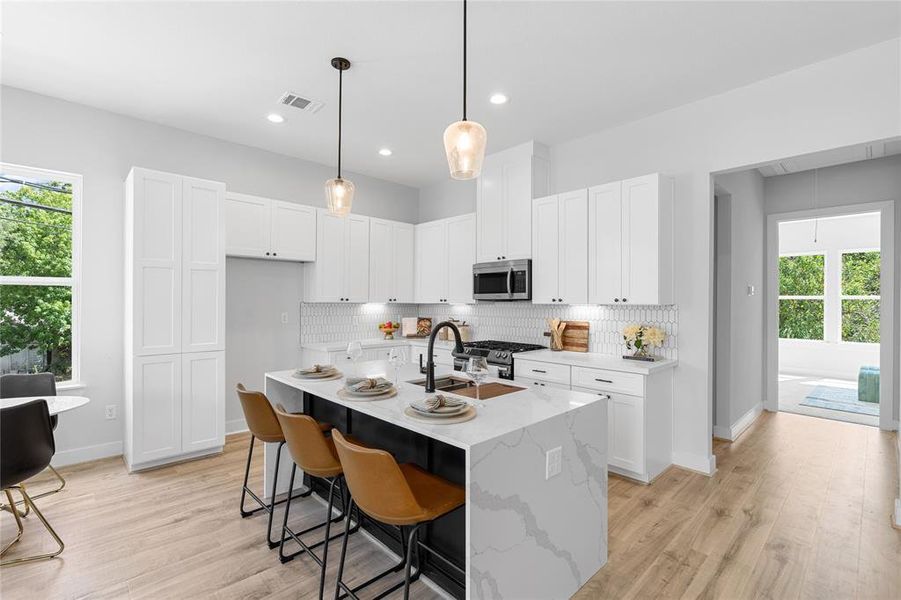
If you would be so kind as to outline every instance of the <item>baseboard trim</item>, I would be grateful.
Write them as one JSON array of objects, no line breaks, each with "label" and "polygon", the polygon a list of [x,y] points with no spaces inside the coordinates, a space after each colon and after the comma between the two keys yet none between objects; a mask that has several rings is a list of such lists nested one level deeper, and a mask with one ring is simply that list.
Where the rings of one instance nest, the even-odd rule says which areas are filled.
[{"label": "baseboard trim", "polygon": [[66,450],[56,452],[51,462],[54,467],[59,467],[72,465],[99,459],[121,456],[123,453],[123,441],[117,441]]},{"label": "baseboard trim", "polygon": [[129,473],[137,473],[145,471],[200,459],[223,453],[224,446],[218,446],[210,448],[167,458],[154,460],[136,464],[130,463],[127,457],[125,462]]},{"label": "baseboard trim", "polygon": [[759,403],[739,418],[730,427],[714,426],[714,437],[732,442],[736,441],[757,419],[763,411],[763,404]]},{"label": "baseboard trim", "polygon": [[713,477],[716,471],[716,457],[712,454],[707,457],[690,453],[676,452],[672,452],[672,463],[683,468]]},{"label": "baseboard trim", "polygon": [[248,431],[246,422],[244,418],[237,419],[231,420],[225,422],[225,434],[227,435],[235,433],[240,433]]}]

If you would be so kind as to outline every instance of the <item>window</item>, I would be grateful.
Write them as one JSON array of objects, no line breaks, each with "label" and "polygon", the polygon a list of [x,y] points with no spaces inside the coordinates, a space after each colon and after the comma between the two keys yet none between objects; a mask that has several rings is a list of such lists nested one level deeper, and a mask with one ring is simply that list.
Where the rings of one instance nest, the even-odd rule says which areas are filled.
[{"label": "window", "polygon": [[880,263],[881,257],[879,251],[844,252],[841,256],[841,340],[849,342],[880,343]]},{"label": "window", "polygon": [[779,337],[790,339],[824,340],[825,306],[825,256],[821,254],[779,256]]},{"label": "window", "polygon": [[0,163],[0,373],[53,372],[58,381],[78,381],[78,330],[79,216],[81,197],[81,176]]}]

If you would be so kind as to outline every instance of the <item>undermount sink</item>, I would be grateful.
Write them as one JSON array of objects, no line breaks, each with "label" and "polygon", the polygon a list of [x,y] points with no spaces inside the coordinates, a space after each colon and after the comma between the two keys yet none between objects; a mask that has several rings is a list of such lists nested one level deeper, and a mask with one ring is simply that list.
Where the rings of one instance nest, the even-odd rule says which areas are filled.
[{"label": "undermount sink", "polygon": [[[475,384],[470,380],[453,376],[443,376],[435,378],[435,385],[436,391],[452,392],[475,387]],[[408,383],[425,387],[427,379],[424,378],[408,381]]]}]

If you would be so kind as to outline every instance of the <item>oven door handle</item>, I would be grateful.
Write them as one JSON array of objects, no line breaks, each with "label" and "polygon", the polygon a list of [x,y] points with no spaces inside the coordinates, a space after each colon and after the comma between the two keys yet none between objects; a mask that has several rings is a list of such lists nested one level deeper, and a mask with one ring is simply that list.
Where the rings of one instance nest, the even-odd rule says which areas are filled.
[{"label": "oven door handle", "polygon": [[508,271],[507,278],[507,291],[510,296],[512,296],[513,292],[512,287],[512,283],[514,271],[515,270],[511,267]]}]

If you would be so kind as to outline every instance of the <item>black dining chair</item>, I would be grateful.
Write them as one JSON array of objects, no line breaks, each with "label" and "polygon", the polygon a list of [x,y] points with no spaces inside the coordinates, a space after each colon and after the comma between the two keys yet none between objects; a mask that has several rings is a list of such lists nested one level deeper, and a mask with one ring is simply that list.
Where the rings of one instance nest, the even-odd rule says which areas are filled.
[{"label": "black dining chair", "polygon": [[[58,549],[50,553],[28,556],[5,561],[0,560],[0,566],[4,566],[52,558],[60,554],[64,548],[64,543],[29,496],[23,482],[46,469],[55,452],[55,443],[46,400],[35,400],[20,405],[0,409],[0,490],[5,493],[10,506],[14,506],[12,490],[17,490],[28,508],[35,514],[58,544]],[[24,532],[22,518],[17,510],[13,509],[11,513],[15,518],[17,526],[17,536],[0,551],[0,558],[16,543],[20,540]]]},{"label": "black dining chair", "polygon": [[[0,375],[0,399],[41,396],[57,396],[55,377],[53,373],[36,373],[34,374],[10,374]],[[31,496],[34,500],[60,491],[65,487],[66,482],[62,475],[52,466],[48,464],[48,468],[59,481],[59,485],[53,489]],[[58,421],[58,415],[50,416],[52,427],[55,431]]]}]

